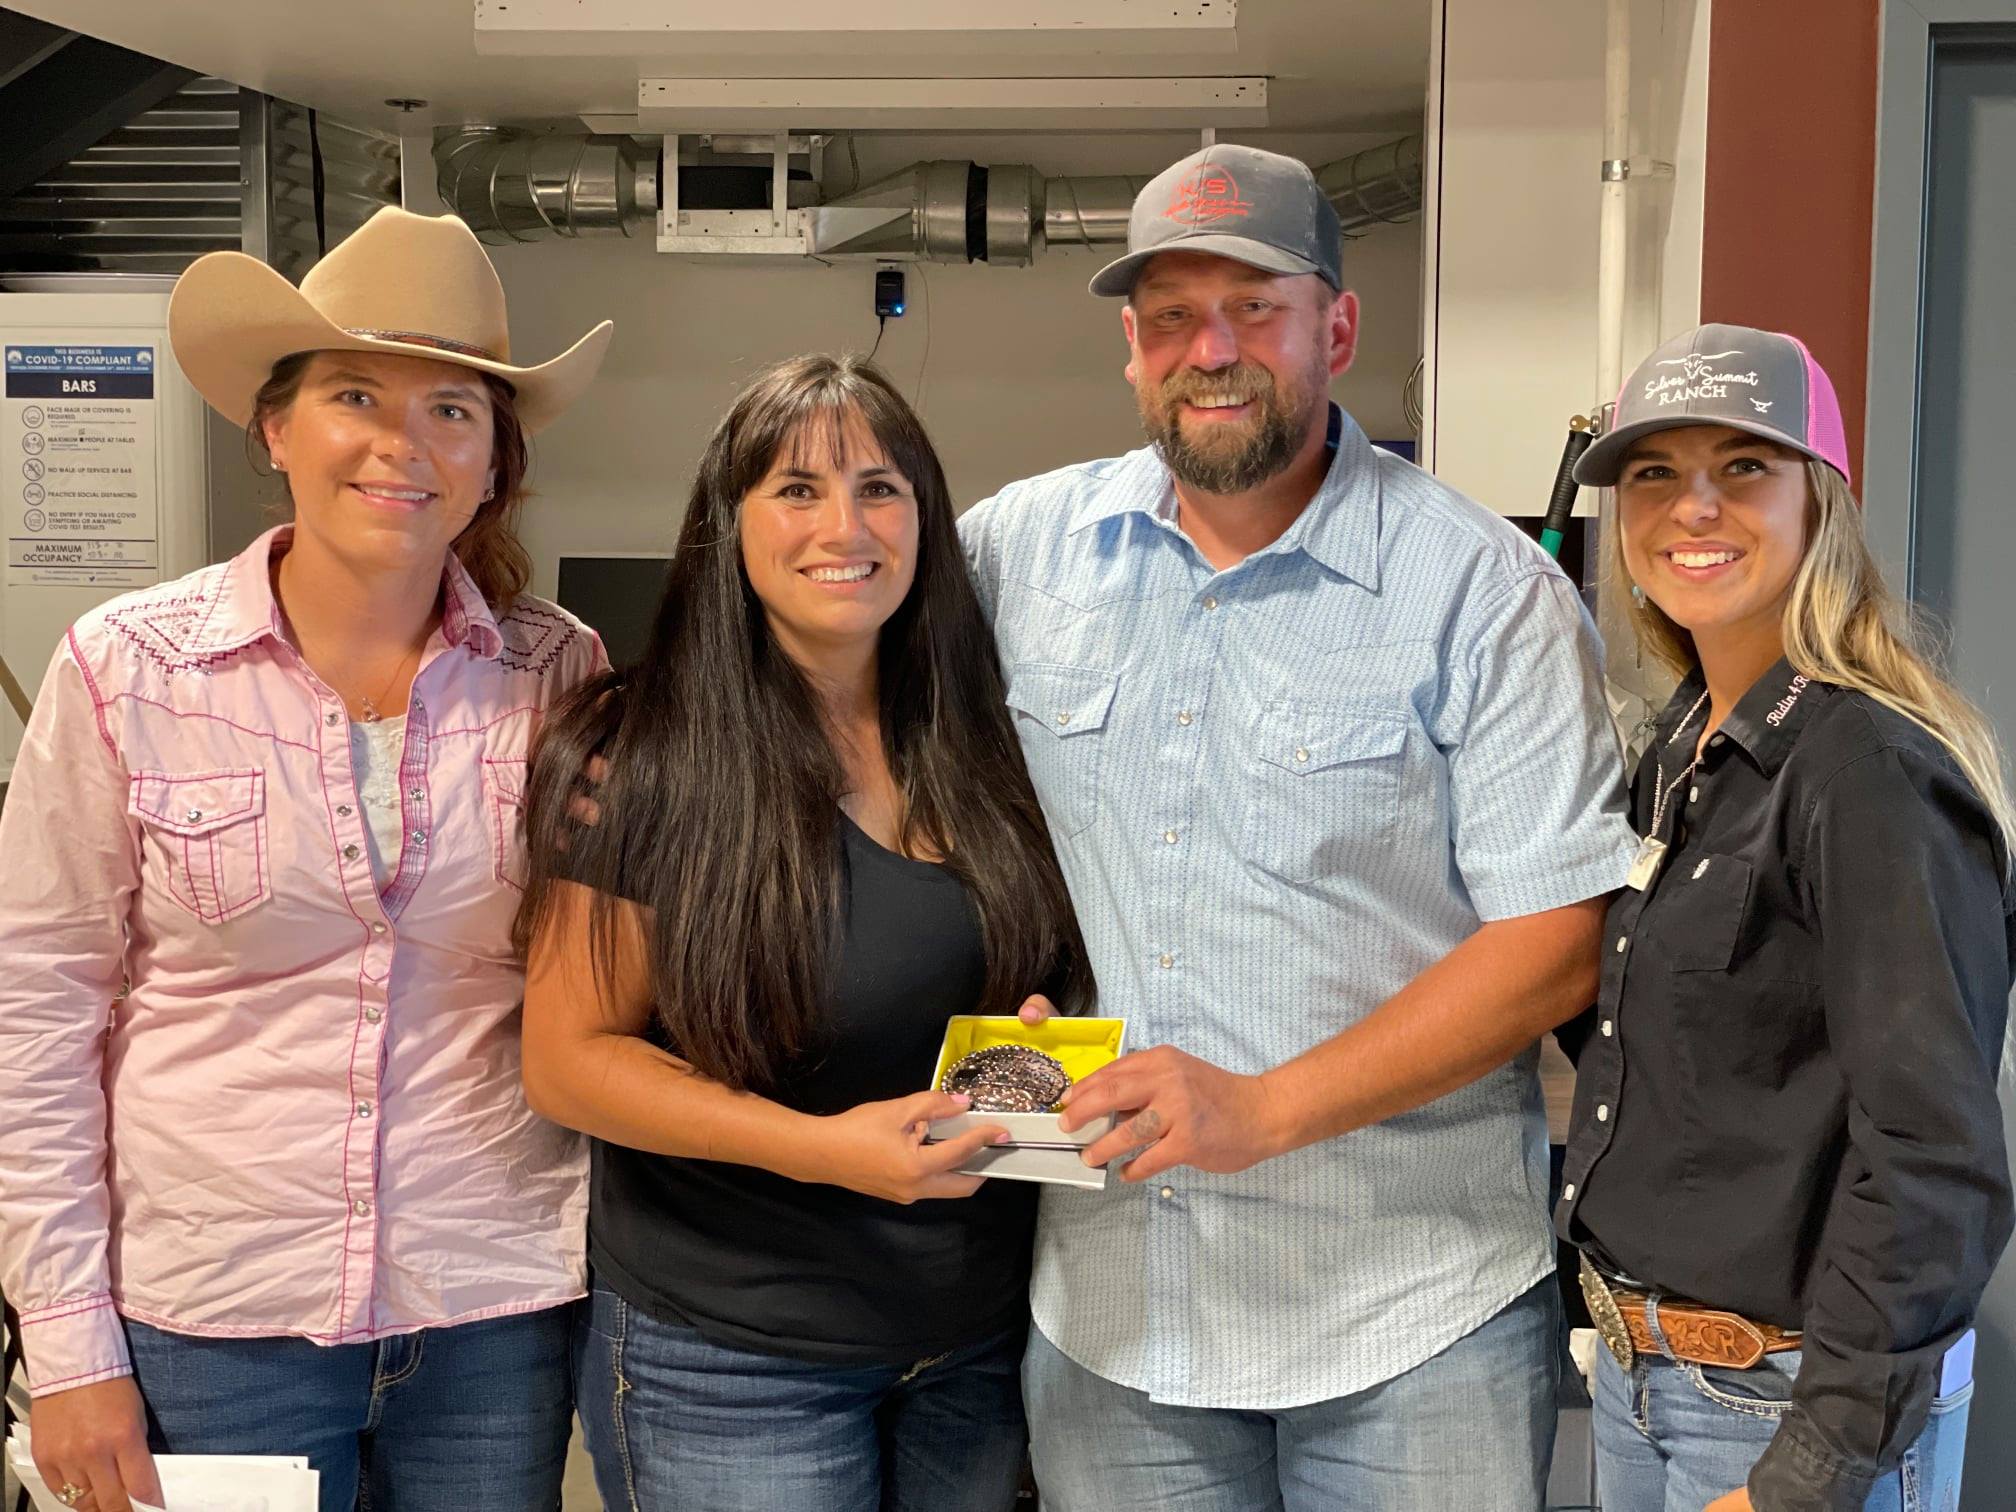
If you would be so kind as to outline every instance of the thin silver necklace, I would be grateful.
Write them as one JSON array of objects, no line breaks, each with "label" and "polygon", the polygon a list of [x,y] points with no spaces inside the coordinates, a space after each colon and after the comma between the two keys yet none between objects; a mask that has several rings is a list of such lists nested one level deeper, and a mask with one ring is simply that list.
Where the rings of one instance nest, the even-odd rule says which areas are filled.
[{"label": "thin silver necklace", "polygon": [[1669,784],[1665,776],[1664,749],[1678,742],[1708,699],[1706,689],[1683,718],[1673,735],[1664,742],[1655,758],[1655,786],[1653,814],[1649,833],[1642,838],[1627,880],[1627,885],[1639,891],[1647,890],[1655,879],[1669,847],[1661,837],[1664,817],[1673,792],[1695,772],[1702,758],[1698,751],[1693,760]]},{"label": "thin silver necklace", "polygon": [[380,722],[384,717],[378,705],[386,698],[406,667],[418,655],[418,648],[411,650],[401,660],[375,700],[368,696],[360,696],[360,722],[370,724]]}]

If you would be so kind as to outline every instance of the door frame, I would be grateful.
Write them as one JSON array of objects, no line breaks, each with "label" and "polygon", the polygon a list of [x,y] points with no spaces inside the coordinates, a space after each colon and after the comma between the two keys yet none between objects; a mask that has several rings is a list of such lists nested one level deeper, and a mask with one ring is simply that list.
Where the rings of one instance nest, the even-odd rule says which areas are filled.
[{"label": "door frame", "polygon": [[1925,306],[1924,267],[1932,73],[1938,47],[1974,29],[2016,25],[2016,0],[1884,0],[1880,25],[1876,173],[1873,211],[1868,380],[1862,497],[1872,504],[1864,524],[1867,537],[1891,582],[1912,598],[1916,589],[1917,482],[1921,408],[1919,386]]}]

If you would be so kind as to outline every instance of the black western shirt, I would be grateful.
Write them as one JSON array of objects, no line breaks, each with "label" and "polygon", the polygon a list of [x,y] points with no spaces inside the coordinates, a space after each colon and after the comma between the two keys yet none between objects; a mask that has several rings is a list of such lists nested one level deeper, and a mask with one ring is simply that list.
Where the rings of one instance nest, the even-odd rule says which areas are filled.
[{"label": "black western shirt", "polygon": [[1683,781],[1706,715],[1698,671],[1667,706],[1634,779],[1633,812],[1641,835],[1653,830],[1656,787],[1672,785],[1657,834],[1670,848],[1649,888],[1620,892],[1609,911],[1598,1006],[1562,1036],[1579,1064],[1557,1228],[1604,1269],[1652,1288],[1806,1333],[1791,1405],[1748,1483],[1757,1512],[1855,1512],[1925,1426],[1945,1351],[1967,1330],[2012,1226],[2011,1192],[1996,1085],[2016,951],[2003,843],[1992,815],[1942,747],[1918,725],[1861,694],[1805,679],[1781,661],[1736,705]]}]

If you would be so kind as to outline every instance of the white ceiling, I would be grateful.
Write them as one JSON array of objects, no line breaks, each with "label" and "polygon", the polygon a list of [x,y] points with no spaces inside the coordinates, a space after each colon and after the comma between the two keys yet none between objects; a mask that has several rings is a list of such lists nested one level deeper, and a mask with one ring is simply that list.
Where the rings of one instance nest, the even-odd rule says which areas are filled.
[{"label": "white ceiling", "polygon": [[[787,41],[728,57],[665,49],[603,58],[480,55],[475,45],[472,0],[6,0],[15,10],[326,112],[354,124],[408,132],[431,124],[570,122],[584,113],[631,115],[642,77],[998,76],[1039,73],[1074,76],[1265,75],[1271,79],[1268,130],[1308,132],[1416,129],[1425,99],[1430,0],[1241,0],[1234,44],[1213,43],[1210,55],[1173,55],[1168,51],[1074,57],[1003,56],[998,49],[878,58],[871,68],[836,67],[832,55],[812,56]],[[425,99],[428,108],[404,117],[383,102],[400,97]]]}]

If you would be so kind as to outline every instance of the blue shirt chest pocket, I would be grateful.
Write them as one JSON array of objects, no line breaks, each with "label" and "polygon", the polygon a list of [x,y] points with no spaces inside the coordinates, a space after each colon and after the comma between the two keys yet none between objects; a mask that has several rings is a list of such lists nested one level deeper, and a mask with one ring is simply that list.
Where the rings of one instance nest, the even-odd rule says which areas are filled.
[{"label": "blue shirt chest pocket", "polygon": [[1264,707],[1254,727],[1241,850],[1251,863],[1284,880],[1308,884],[1373,865],[1384,848],[1395,841],[1411,717],[1399,711],[1285,700]]},{"label": "blue shirt chest pocket", "polygon": [[1096,669],[1021,662],[1011,669],[1006,692],[1034,789],[1055,835],[1072,838],[1088,829],[1097,818],[1101,759],[1107,741],[1105,731],[1118,683],[1117,674]]}]

